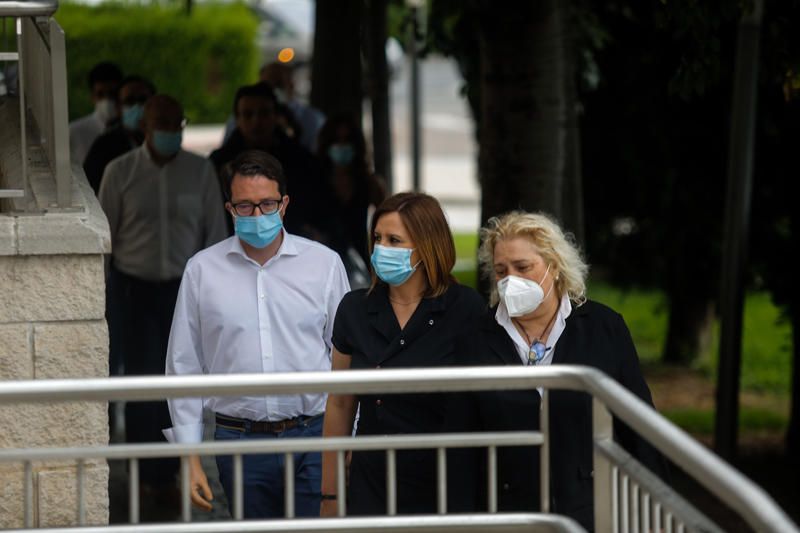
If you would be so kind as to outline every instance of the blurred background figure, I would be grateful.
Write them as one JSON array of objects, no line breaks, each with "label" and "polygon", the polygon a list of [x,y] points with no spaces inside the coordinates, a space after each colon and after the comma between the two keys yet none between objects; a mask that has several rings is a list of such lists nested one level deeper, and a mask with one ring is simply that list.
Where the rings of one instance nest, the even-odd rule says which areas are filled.
[{"label": "blurred background figure", "polygon": [[315,151],[318,134],[325,121],[325,115],[317,109],[300,101],[296,96],[292,66],[278,62],[272,62],[262,67],[259,74],[260,80],[269,84],[275,92],[279,102],[288,108],[299,128],[295,136],[302,146],[311,151]]},{"label": "blurred background figure", "polygon": [[131,75],[124,78],[121,83],[117,95],[117,113],[120,119],[116,124],[96,139],[92,145],[83,163],[84,170],[91,186],[98,193],[105,166],[114,159],[141,145],[144,139],[144,134],[142,130],[142,122],[145,102],[156,93],[156,88],[149,80],[137,75]]},{"label": "blurred background figure", "polygon": [[[304,148],[312,152],[316,151],[316,145],[318,134],[325,121],[325,116],[322,112],[298,99],[295,91],[294,76],[294,71],[289,65],[278,62],[263,65],[259,72],[259,80],[269,85],[275,93],[277,104],[276,108],[278,125],[291,137],[298,141]],[[224,140],[228,139],[236,127],[236,118],[233,116],[228,119],[225,129]]]},{"label": "blurred background figure", "polygon": [[333,194],[328,201],[330,209],[330,221],[325,226],[327,230],[326,244],[339,253],[350,275],[351,287],[365,286],[370,281],[367,266],[369,262],[368,239],[368,218],[370,210],[380,204],[386,196],[386,188],[381,177],[376,176],[372,171],[362,130],[352,114],[338,114],[330,117],[321,129],[319,134],[317,155],[321,163],[323,178]]},{"label": "blurred background figure", "polygon": [[[293,139],[278,125],[278,102],[272,88],[264,82],[239,88],[234,99],[235,129],[221,147],[211,153],[209,157],[220,174],[224,166],[245,150],[256,149],[265,151],[277,159],[282,165],[287,181],[288,194],[291,200],[292,208],[284,223],[290,233],[320,241],[324,234],[324,225],[329,219],[328,212],[329,194],[320,178],[319,167],[313,155]],[[228,219],[228,234],[233,235],[232,222]]]},{"label": "blurred background figure", "polygon": [[86,155],[95,140],[118,116],[116,100],[118,87],[123,78],[122,70],[115,64],[110,62],[101,62],[94,66],[88,74],[88,83],[94,110],[91,114],[75,120],[69,124],[71,161],[76,164],[83,165]]},{"label": "blurred background figure", "polygon": [[[109,223],[113,250],[108,279],[107,310],[112,358],[122,356],[126,375],[163,375],[169,334],[181,277],[186,263],[196,252],[221,240],[226,236],[222,198],[213,165],[206,159],[181,149],[184,119],[182,106],[168,95],[155,95],[146,102],[142,122],[145,141],[141,146],[114,160],[106,168],[99,191],[99,199]],[[133,402],[126,405],[126,441],[131,442],[156,442],[165,440],[160,429],[171,426],[166,402]],[[143,499],[173,510],[177,509],[177,489],[175,479],[178,462],[172,458],[140,462]]]}]

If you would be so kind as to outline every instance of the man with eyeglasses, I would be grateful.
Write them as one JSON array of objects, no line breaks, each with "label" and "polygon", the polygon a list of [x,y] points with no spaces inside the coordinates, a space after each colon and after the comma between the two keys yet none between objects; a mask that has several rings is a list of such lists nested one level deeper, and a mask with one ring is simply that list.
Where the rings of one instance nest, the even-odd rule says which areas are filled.
[{"label": "man with eyeglasses", "polygon": [[[195,255],[188,263],[183,276],[170,335],[166,373],[172,375],[329,371],[331,367],[331,338],[337,305],[350,287],[339,254],[320,244],[287,232],[283,226],[290,200],[280,162],[264,152],[254,150],[241,153],[224,171],[226,206],[234,223],[235,235]],[[163,432],[171,442],[196,443],[203,439],[203,410],[215,413],[215,440],[276,439],[321,436],[325,398],[324,393],[288,396],[176,398],[168,401],[173,426]],[[284,513],[284,456],[280,455],[244,455],[243,460],[243,509],[245,518],[283,517]],[[318,516],[320,503],[321,453],[294,453],[295,516]],[[210,510],[213,496],[198,456],[190,457],[190,486],[192,502],[201,509]],[[234,489],[233,462],[231,456],[219,456],[217,462],[221,482],[232,509]]]},{"label": "man with eyeglasses", "polygon": [[141,145],[144,139],[142,128],[142,120],[145,102],[156,93],[155,87],[149,80],[137,75],[130,75],[122,80],[117,95],[117,111],[121,119],[118,124],[99,136],[92,145],[83,163],[83,167],[89,182],[96,194],[99,190],[101,180],[106,166],[114,159]]},{"label": "man with eyeglasses", "polygon": [[[125,375],[155,375],[164,373],[169,333],[181,278],[186,262],[198,251],[222,240],[226,236],[223,205],[214,168],[207,159],[181,149],[184,120],[182,106],[168,95],[154,95],[144,105],[142,124],[145,140],[141,146],[114,160],[106,167],[99,191],[99,201],[109,221],[112,249],[107,286],[107,310],[112,358],[122,357]],[[160,429],[170,423],[166,402],[131,402],[126,405],[126,441],[131,442],[152,442],[164,439]],[[141,460],[142,502],[155,501],[163,506],[175,502],[177,460]]]}]

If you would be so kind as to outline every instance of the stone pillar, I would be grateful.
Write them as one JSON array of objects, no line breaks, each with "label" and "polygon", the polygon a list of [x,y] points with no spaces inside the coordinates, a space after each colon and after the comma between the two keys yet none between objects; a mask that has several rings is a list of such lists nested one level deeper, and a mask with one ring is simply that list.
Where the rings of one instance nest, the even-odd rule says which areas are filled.
[{"label": "stone pillar", "polygon": [[[108,334],[105,318],[105,296],[104,255],[111,249],[107,222],[81,169],[73,167],[73,201],[71,209],[52,209],[54,187],[34,188],[39,213],[0,212],[0,380],[104,377],[108,375]],[[0,405],[0,448],[98,446],[108,444],[107,404],[95,402]],[[33,464],[34,480],[33,516],[36,527],[73,525],[77,523],[77,472],[75,463],[46,462]],[[0,528],[23,527],[23,464],[0,464]],[[101,525],[108,523],[108,467],[105,461],[91,461],[84,466],[87,524]]]}]

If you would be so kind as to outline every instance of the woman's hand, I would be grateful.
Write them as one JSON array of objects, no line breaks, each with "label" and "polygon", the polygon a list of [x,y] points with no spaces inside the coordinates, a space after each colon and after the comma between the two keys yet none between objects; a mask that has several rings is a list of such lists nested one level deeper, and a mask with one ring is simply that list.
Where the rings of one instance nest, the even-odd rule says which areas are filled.
[{"label": "woman's hand", "polygon": [[322,499],[320,507],[320,516],[322,517],[329,518],[338,516],[338,501],[335,499]]}]

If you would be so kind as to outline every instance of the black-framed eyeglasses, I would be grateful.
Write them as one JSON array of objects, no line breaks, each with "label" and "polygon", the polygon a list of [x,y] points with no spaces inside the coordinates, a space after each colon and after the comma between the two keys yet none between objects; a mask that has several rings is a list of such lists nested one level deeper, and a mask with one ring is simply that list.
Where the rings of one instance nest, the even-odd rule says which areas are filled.
[{"label": "black-framed eyeglasses", "polygon": [[235,212],[239,216],[251,216],[255,213],[255,208],[259,207],[260,214],[267,215],[275,214],[281,206],[283,200],[266,199],[256,204],[248,201],[244,201],[231,204]]}]

